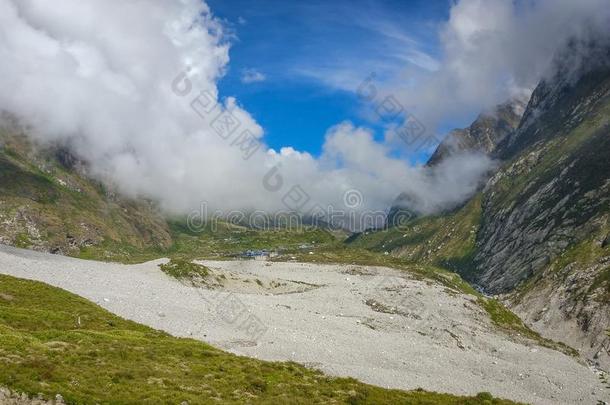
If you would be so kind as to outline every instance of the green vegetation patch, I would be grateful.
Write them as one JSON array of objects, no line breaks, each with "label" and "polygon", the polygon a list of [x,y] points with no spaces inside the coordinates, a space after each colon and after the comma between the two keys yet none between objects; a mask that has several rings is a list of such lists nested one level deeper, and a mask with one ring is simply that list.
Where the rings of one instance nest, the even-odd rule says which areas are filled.
[{"label": "green vegetation patch", "polygon": [[254,229],[233,224],[219,220],[212,225],[204,226],[196,230],[190,229],[186,225],[186,220],[179,220],[175,219],[169,222],[171,245],[165,248],[156,246],[136,247],[129,243],[121,243],[110,240],[98,245],[82,248],[77,256],[84,259],[108,261],[127,263],[137,263],[156,259],[162,257],[176,257],[182,259],[211,259],[216,260],[229,259],[239,255],[248,250],[263,250],[283,252],[293,250],[298,250],[300,245],[310,245],[312,249],[336,242],[335,236],[328,231],[319,228],[303,226],[296,229],[277,228],[269,229]]},{"label": "green vegetation patch", "polygon": [[495,399],[485,392],[475,397],[463,397],[420,391],[389,390],[364,384],[349,378],[332,378],[293,363],[265,362],[223,352],[199,341],[174,337],[113,315],[90,302],[66,291],[37,282],[22,280],[7,276],[0,276],[0,369],[0,386],[33,396],[40,392],[48,399],[60,393],[69,404],[141,404],[180,403],[187,400],[189,404],[225,403],[232,404],[250,403],[263,404],[461,404],[466,405],[489,404],[512,404],[510,401]]},{"label": "green vegetation patch", "polygon": [[200,281],[204,279],[209,275],[210,271],[206,266],[183,259],[173,258],[167,263],[159,265],[160,269],[165,273],[177,279],[182,280]]},{"label": "green vegetation patch", "polygon": [[14,240],[14,244],[16,247],[23,248],[27,248],[31,246],[31,243],[30,238],[28,234],[24,232],[22,232],[17,235]]},{"label": "green vegetation patch", "polygon": [[[63,166],[58,150],[32,146],[23,135],[10,133],[0,128],[0,190],[1,200],[0,214],[6,219],[0,226],[4,236],[8,236],[14,245],[21,247],[33,247],[67,255],[78,255],[84,250],[83,257],[94,258],[108,256],[129,257],[126,251],[158,250],[170,246],[168,225],[151,203],[141,200],[137,201],[119,197],[106,189],[97,182],[85,177],[76,169]],[[110,248],[118,248],[116,255]]]}]

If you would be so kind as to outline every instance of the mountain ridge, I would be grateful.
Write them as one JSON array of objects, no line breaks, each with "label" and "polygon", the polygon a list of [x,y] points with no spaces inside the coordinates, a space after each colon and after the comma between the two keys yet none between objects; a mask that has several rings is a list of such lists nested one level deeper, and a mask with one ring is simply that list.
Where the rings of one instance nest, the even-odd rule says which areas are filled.
[{"label": "mountain ridge", "polygon": [[488,111],[481,113],[469,127],[462,129],[456,129],[450,132],[439,145],[428,160],[425,166],[436,166],[443,160],[452,155],[467,152],[477,152],[487,154],[492,154],[495,150],[497,146],[517,128],[520,122],[527,105],[525,100],[517,98],[496,106]]}]

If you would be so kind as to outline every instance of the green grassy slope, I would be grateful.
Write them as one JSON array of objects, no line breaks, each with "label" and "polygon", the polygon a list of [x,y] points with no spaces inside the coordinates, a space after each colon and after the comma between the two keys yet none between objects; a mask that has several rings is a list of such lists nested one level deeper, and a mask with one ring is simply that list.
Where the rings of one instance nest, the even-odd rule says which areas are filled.
[{"label": "green grassy slope", "polygon": [[100,184],[79,173],[69,155],[58,149],[35,148],[22,136],[6,130],[0,130],[0,242],[25,248],[49,251],[82,258],[126,262],[136,262],[164,256],[221,257],[236,254],[248,249],[294,249],[303,244],[320,244],[336,240],[331,233],[318,229],[303,227],[297,230],[255,230],[218,221],[214,230],[210,226],[195,233],[187,228],[184,221],[166,219],[148,201],[132,200],[113,194]]},{"label": "green grassy slope", "polygon": [[350,246],[366,249],[378,252],[388,252],[411,263],[425,263],[457,272],[467,279],[471,276],[474,271],[473,259],[475,250],[476,236],[480,225],[481,215],[481,196],[477,195],[462,207],[449,213],[419,218],[402,226],[376,232],[366,232],[351,240]]},{"label": "green grassy slope", "polygon": [[119,198],[99,184],[79,174],[77,169],[68,166],[75,164],[69,154],[58,150],[35,148],[21,136],[0,129],[0,242],[26,248],[50,251],[70,255],[78,255],[83,246],[123,245],[138,249],[149,246],[168,247],[171,243],[168,225],[149,202]]},{"label": "green grassy slope", "polygon": [[300,225],[297,229],[275,229],[257,230],[220,221],[195,232],[189,229],[183,219],[167,219],[148,202],[143,200],[131,200],[109,191],[101,184],[86,177],[69,154],[61,149],[33,147],[24,136],[12,131],[0,129],[0,242],[19,247],[53,252],[80,258],[134,263],[166,256],[189,258],[222,258],[237,254],[249,249],[275,249],[285,251],[299,251],[298,247],[305,244],[319,246],[338,241],[332,232]]},{"label": "green grassy slope", "polygon": [[314,249],[338,242],[337,238],[328,231],[312,227],[301,227],[297,229],[267,229],[259,230],[232,224],[226,222],[218,221],[214,228],[208,227],[194,231],[187,228],[185,220],[173,219],[168,222],[171,239],[171,243],[168,247],[150,246],[139,248],[119,243],[108,243],[82,248],[76,256],[85,259],[108,261],[117,261],[125,263],[141,262],[162,257],[175,257],[183,259],[222,259],[231,258],[248,250],[275,250],[287,253],[301,251],[300,245],[309,245],[308,249]]},{"label": "green grassy slope", "polygon": [[48,398],[60,393],[68,403],[139,404],[180,403],[187,400],[189,404],[220,403],[272,403],[424,404],[508,404],[512,402],[492,398],[487,394],[469,398],[418,391],[408,392],[378,388],[344,378],[329,378],[320,373],[292,363],[263,362],[226,353],[194,340],[176,338],[115,316],[80,297],[41,283],[0,276],[0,358],[3,365],[0,369],[0,386],[31,395],[41,393]]}]

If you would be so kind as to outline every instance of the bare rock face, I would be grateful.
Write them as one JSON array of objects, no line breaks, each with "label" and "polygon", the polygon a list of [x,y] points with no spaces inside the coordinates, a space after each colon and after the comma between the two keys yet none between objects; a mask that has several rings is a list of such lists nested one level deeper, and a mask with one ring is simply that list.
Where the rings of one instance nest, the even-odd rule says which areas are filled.
[{"label": "bare rock face", "polygon": [[453,130],[438,147],[428,161],[426,165],[431,166],[438,165],[441,161],[452,155],[467,152],[480,152],[486,154],[491,154],[502,141],[517,128],[520,122],[526,106],[526,102],[520,99],[516,99],[497,106],[492,110],[481,114],[468,128]]},{"label": "bare rock face", "polygon": [[598,288],[597,281],[610,262],[610,255],[598,259],[589,264],[571,263],[567,265],[551,266],[542,271],[528,287],[511,294],[508,298],[513,310],[520,314],[523,320],[552,339],[564,342],[577,350],[595,365],[606,370],[610,370],[610,337],[606,334],[610,326],[610,308],[608,304],[608,288]]}]

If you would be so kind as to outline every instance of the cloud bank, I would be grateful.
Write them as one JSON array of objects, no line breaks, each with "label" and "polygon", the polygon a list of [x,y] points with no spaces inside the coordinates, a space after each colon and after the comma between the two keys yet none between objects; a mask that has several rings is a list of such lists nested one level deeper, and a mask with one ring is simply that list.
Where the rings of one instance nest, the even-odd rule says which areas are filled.
[{"label": "cloud bank", "polygon": [[[223,40],[223,27],[211,14],[207,6],[198,0],[162,1],[59,0],[54,2],[40,0],[0,1],[0,57],[6,61],[0,68],[0,108],[14,114],[28,126],[28,134],[41,143],[67,145],[90,166],[91,174],[115,186],[125,194],[155,199],[170,213],[186,213],[204,203],[213,210],[279,210],[294,209],[306,213],[316,207],[361,210],[385,210],[401,190],[414,190],[422,195],[422,211],[446,199],[455,200],[452,189],[465,193],[473,190],[463,187],[464,178],[431,177],[418,168],[390,156],[391,152],[385,145],[375,141],[370,131],[344,123],[328,130],[321,158],[286,147],[274,152],[263,144],[263,129],[231,98],[219,101],[216,83],[229,63],[228,46]],[[357,192],[360,201],[345,203],[346,192]],[[468,167],[463,174],[466,178],[479,176]]]},{"label": "cloud bank", "polygon": [[432,126],[451,117],[458,119],[515,97],[527,97],[542,78],[552,76],[557,67],[556,55],[572,43],[571,53],[562,55],[562,63],[577,70],[585,53],[590,53],[588,47],[593,40],[600,45],[610,44],[610,8],[607,0],[460,0],[451,7],[449,21],[441,28],[440,37],[443,56],[440,68],[431,74],[423,72],[407,72],[408,83],[401,86],[400,82],[392,82],[392,88],[401,102],[413,109],[422,120]]},{"label": "cloud bank", "polygon": [[[93,0],[0,0],[0,58],[5,62],[0,67],[0,110],[11,112],[27,126],[27,134],[39,143],[65,145],[89,165],[91,175],[117,187],[124,194],[154,199],[169,213],[185,214],[205,203],[211,210],[295,210],[305,214],[329,207],[359,211],[385,211],[401,191],[417,196],[416,211],[428,214],[458,203],[470,195],[493,162],[482,156],[454,157],[432,171],[396,158],[387,143],[376,142],[370,130],[342,122],[328,131],[320,158],[286,147],[276,151],[264,146],[264,129],[232,98],[220,99],[216,84],[229,63],[229,45],[223,37],[223,26],[200,0],[141,0],[125,1]],[[457,101],[480,107],[532,85],[545,69],[555,49],[557,38],[568,38],[556,21],[547,34],[541,25],[542,16],[553,11],[548,19],[562,21],[561,9],[583,23],[589,14],[568,1],[543,2],[542,8],[518,12],[508,2],[464,0],[455,5],[443,36],[448,58],[427,83],[423,80],[417,99],[400,96],[409,103],[417,101],[420,111],[450,112]],[[541,31],[532,39],[520,32],[523,22],[532,30]],[[592,12],[602,1],[584,1]]]}]

